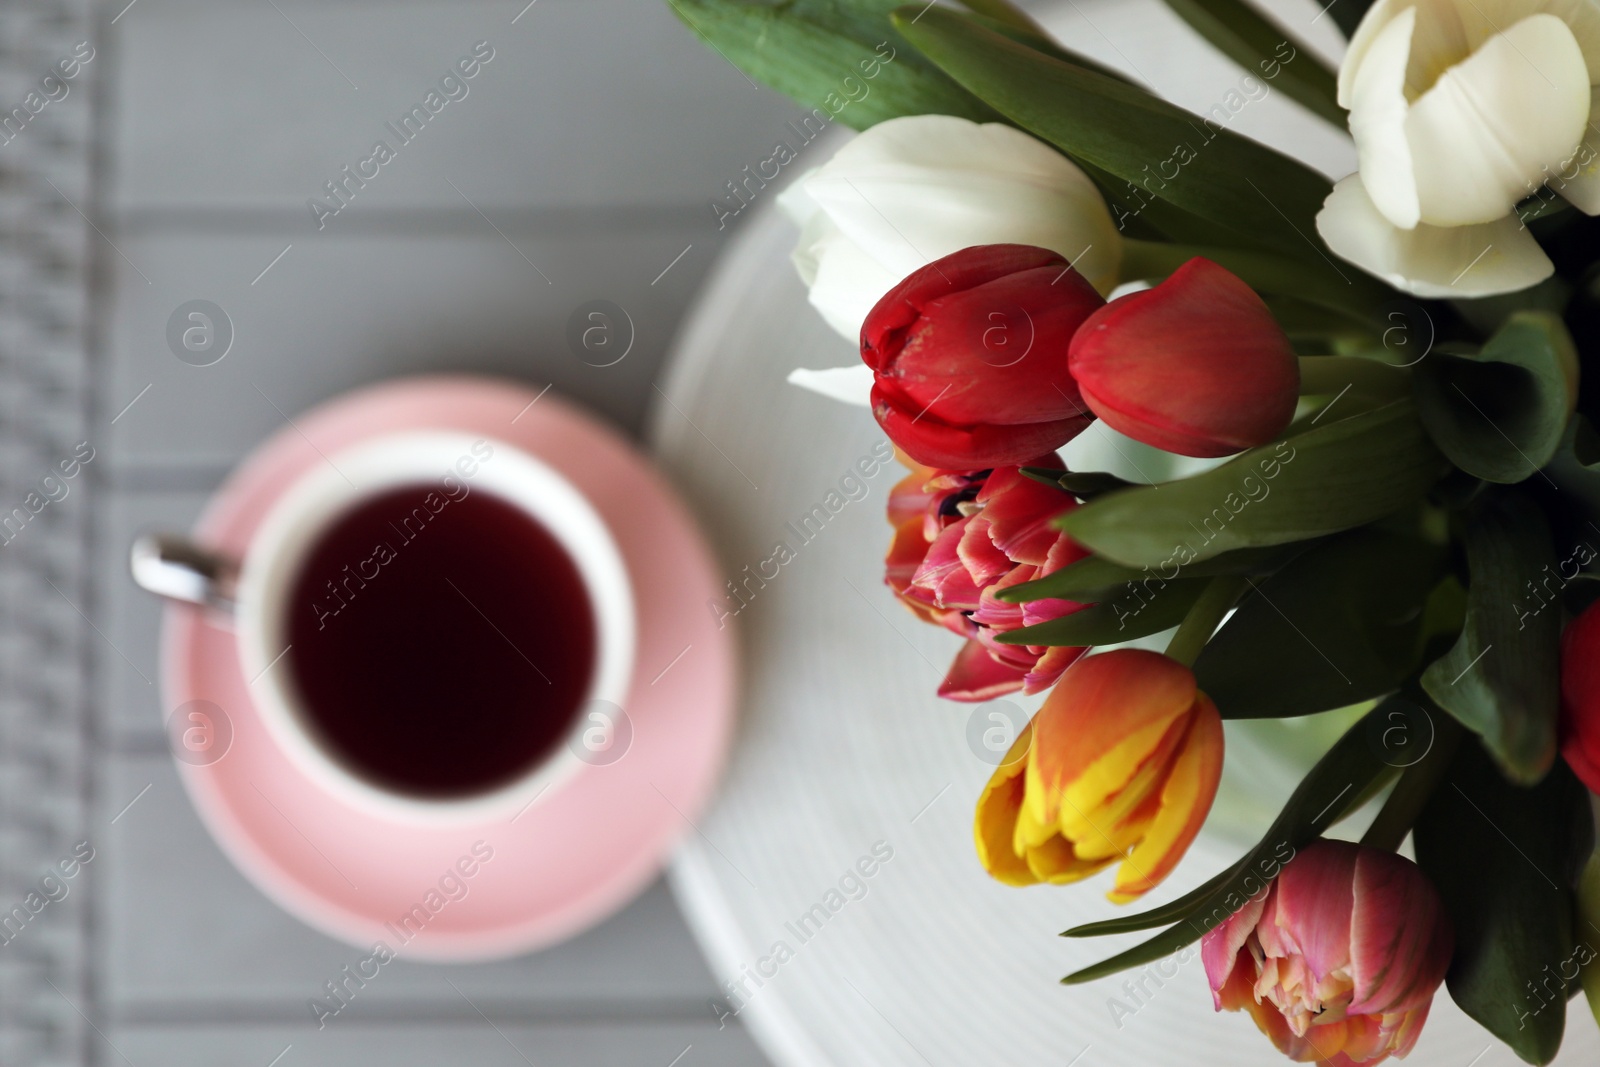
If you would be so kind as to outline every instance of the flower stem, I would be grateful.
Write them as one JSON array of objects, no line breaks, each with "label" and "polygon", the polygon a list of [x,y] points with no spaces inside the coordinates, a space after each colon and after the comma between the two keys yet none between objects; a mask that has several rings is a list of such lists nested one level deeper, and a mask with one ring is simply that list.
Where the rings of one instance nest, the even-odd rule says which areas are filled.
[{"label": "flower stem", "polygon": [[1213,578],[1192,606],[1166,649],[1167,656],[1187,666],[1192,666],[1203,648],[1227,613],[1232,608],[1249,584],[1247,577],[1226,575]]},{"label": "flower stem", "polygon": [[1299,358],[1300,378],[1300,395],[1340,395],[1347,390],[1362,396],[1386,401],[1400,398],[1410,391],[1410,376],[1405,370],[1371,359],[1343,356],[1303,356]]},{"label": "flower stem", "polygon": [[1360,840],[1362,845],[1387,851],[1396,851],[1410,832],[1423,808],[1436,790],[1451,762],[1460,739],[1461,731],[1454,718],[1435,709],[1424,712],[1434,724],[1435,735],[1430,749],[1417,763],[1407,766],[1372,824]]}]

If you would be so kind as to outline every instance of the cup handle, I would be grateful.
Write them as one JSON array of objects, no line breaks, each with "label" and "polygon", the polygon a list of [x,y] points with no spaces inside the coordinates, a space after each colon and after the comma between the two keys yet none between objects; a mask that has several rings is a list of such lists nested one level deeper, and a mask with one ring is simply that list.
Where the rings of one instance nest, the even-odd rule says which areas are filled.
[{"label": "cup handle", "polygon": [[130,567],[133,580],[144,590],[169,600],[203,606],[231,614],[234,607],[239,569],[238,564],[230,558],[207,550],[180,536],[162,533],[147,533],[135,538],[130,551]]}]

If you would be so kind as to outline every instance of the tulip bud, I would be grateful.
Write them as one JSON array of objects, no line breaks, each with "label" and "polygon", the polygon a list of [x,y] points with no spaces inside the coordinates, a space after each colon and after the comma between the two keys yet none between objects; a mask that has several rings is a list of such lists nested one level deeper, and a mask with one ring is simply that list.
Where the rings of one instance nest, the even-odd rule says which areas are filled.
[{"label": "tulip bud", "polygon": [[996,880],[1015,885],[1074,882],[1121,861],[1110,899],[1119,903],[1131,901],[1157,885],[1172,871],[1200,829],[1214,799],[1222,768],[1223,732],[1217,708],[1196,687],[1194,673],[1174,659],[1145,650],[1119,649],[1078,660],[1066,671],[980,795],[974,824],[979,859]]},{"label": "tulip bud", "polygon": [[801,176],[780,195],[777,202],[802,230],[793,258],[812,304],[847,341],[857,343],[866,314],[899,280],[928,262],[970,246],[1004,243],[1035,245],[1061,253],[1103,294],[1116,286],[1124,240],[1093,180],[1059,151],[1013,126],[1001,122],[979,123],[949,115],[923,114],[887,119],[859,133],[818,169]]},{"label": "tulip bud", "polygon": [[1279,1050],[1295,1061],[1371,1066],[1392,1055],[1405,1056],[1415,1043],[1451,959],[1453,938],[1438,892],[1414,863],[1391,852],[1338,841],[1318,840],[1292,857],[1269,887],[1204,937],[1202,957],[1217,1010],[1246,1010]]},{"label": "tulip bud", "polygon": [[874,306],[861,332],[861,356],[874,373],[872,411],[889,437],[918,463],[951,470],[973,470],[1024,463],[1059,448],[1091,422],[1067,365],[1067,349],[1073,333],[1102,302],[1098,293],[1057,253],[1025,245],[987,245],[968,248],[935,261],[909,275]]},{"label": "tulip bud", "polygon": [[1524,290],[1550,276],[1555,268],[1516,208],[1531,193],[1547,201],[1559,195],[1589,215],[1600,213],[1600,168],[1593,166],[1600,139],[1590,124],[1594,88],[1600,81],[1592,3],[1551,4],[1540,0],[1502,0],[1488,16],[1475,0],[1458,3],[1372,3],[1350,41],[1338,75],[1338,103],[1347,109],[1360,170],[1336,184],[1315,222],[1331,252],[1419,297],[1463,299]]},{"label": "tulip bud", "polygon": [[1209,260],[1195,257],[1155,288],[1120,297],[1090,316],[1071,340],[1069,367],[1088,407],[1111,427],[1146,444],[1190,457],[1220,457],[1270,442],[1288,426],[1296,406],[1300,381],[1298,362],[1287,337],[1259,297],[1239,278]]},{"label": "tulip bud", "polygon": [[1562,706],[1560,727],[1562,756],[1580,780],[1594,793],[1600,793],[1600,602],[1593,604],[1567,626],[1562,638],[1561,659],[1561,682]]}]

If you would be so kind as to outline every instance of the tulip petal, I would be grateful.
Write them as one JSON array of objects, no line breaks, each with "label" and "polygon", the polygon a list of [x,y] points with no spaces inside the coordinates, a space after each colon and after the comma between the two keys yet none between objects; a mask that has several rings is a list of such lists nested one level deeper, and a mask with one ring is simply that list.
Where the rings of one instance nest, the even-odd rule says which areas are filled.
[{"label": "tulip petal", "polygon": [[1101,871],[1109,864],[1109,860],[1085,860],[1077,855],[1072,843],[1057,835],[1028,850],[1026,858],[1030,871],[1040,880],[1053,884],[1067,884],[1083,880]]},{"label": "tulip petal", "polygon": [[1510,214],[1495,222],[1462,227],[1438,227],[1421,224],[1409,231],[1395,227],[1375,208],[1358,174],[1338,181],[1317,217],[1317,230],[1333,253],[1414,296],[1429,298],[1471,298],[1523,290],[1553,274],[1555,268],[1531,234]]},{"label": "tulip petal", "polygon": [[1254,998],[1250,992],[1254,984],[1254,977],[1247,968],[1239,968],[1240,954],[1260,919],[1267,894],[1263,892],[1252,897],[1220,925],[1204,935],[1201,943],[1202,963],[1212,990],[1216,1010],[1235,1010]]},{"label": "tulip petal", "polygon": [[1451,0],[1473,49],[1527,15],[1545,13],[1555,16],[1571,30],[1582,52],[1586,68],[1600,74],[1600,9],[1590,0]]},{"label": "tulip petal", "polygon": [[1412,229],[1422,218],[1410,146],[1406,133],[1406,121],[1410,106],[1405,93],[1405,82],[1417,12],[1413,7],[1400,12],[1366,43],[1360,65],[1345,64],[1352,71],[1348,96],[1350,130],[1358,149],[1358,172],[1376,209],[1396,227]]},{"label": "tulip petal", "polygon": [[1058,820],[1060,797],[1069,790],[1092,806],[1113,793],[1133,775],[1146,755],[1155,748],[1171,722],[1194,706],[1196,687],[1191,670],[1159,653],[1135,649],[1120,649],[1081,659],[1064,674],[1034,719],[1037,745],[1028,770],[1028,802],[1040,823],[1053,824]]},{"label": "tulip petal", "polygon": [[1538,189],[1571,155],[1583,136],[1590,106],[1589,75],[1573,32],[1553,14],[1528,16],[1490,39],[1468,58],[1441,74],[1433,87],[1416,100],[1405,120],[1422,222],[1439,226],[1462,226],[1492,222],[1503,217],[1518,200]]},{"label": "tulip petal", "polygon": [[1124,826],[1134,822],[1149,823],[1159,809],[1161,788],[1170,774],[1179,749],[1189,734],[1191,723],[1188,716],[1178,716],[1167,725],[1158,743],[1147,752],[1132,774],[1111,794],[1101,797],[1075,783],[1063,796],[1063,806],[1057,821],[1063,834],[1080,842],[1079,855],[1125,855],[1139,837],[1112,843],[1112,836],[1125,839]]},{"label": "tulip petal", "polygon": [[797,368],[788,373],[787,382],[844,403],[862,407],[870,407],[873,376],[872,370],[861,363],[845,367],[820,369]]},{"label": "tulip petal", "polygon": [[1031,694],[1043,691],[1056,683],[1064,671],[1087,651],[1087,649],[1063,646],[1054,646],[1047,649],[1037,660],[1034,666],[1024,678],[1024,693]]},{"label": "tulip petal", "polygon": [[887,500],[886,513],[889,524],[896,529],[914,518],[921,522],[927,514],[929,508],[941,492],[929,482],[938,473],[931,468],[914,465],[911,470],[891,487]]},{"label": "tulip petal", "polygon": [[[1409,9],[1404,0],[1377,0],[1368,9],[1348,42],[1344,58],[1340,65],[1337,78],[1337,102],[1347,110],[1352,108],[1354,100],[1354,83],[1372,45],[1398,14]],[[794,212],[790,211],[791,218],[797,217]]]},{"label": "tulip petal", "polygon": [[1023,774],[1032,737],[1031,727],[1025,727],[981,793],[976,806],[974,833],[976,847],[981,864],[998,881],[1012,885],[1029,885],[1038,881],[1013,847],[1013,832],[1022,803],[1024,784]]},{"label": "tulip petal", "polygon": [[904,276],[865,253],[824,215],[813,225],[808,225],[792,258],[803,280],[809,286],[808,301],[833,329],[853,344],[858,343],[862,325],[874,305]]},{"label": "tulip petal", "polygon": [[[1115,286],[1120,262],[1120,238],[1099,190],[1081,169],[1044,143],[1011,126],[938,115],[920,115],[887,120],[845,145],[821,171],[805,180],[805,192],[821,206],[848,239],[898,279],[933,260],[974,245],[1018,243],[1048,248],[1077,263],[1077,269],[1103,294]],[[871,293],[873,302],[891,287],[885,286]]]},{"label": "tulip petal", "polygon": [[1405,1057],[1416,1044],[1431,1008],[1432,1001],[1431,997],[1415,1008],[1403,1014],[1397,1022],[1390,1039],[1393,1054],[1399,1057]]},{"label": "tulip petal", "polygon": [[1022,688],[1025,675],[1023,671],[996,660],[980,642],[970,639],[958,653],[937,691],[938,697],[965,702],[980,702],[990,700]]},{"label": "tulip petal", "polygon": [[1590,89],[1590,119],[1582,142],[1573,157],[1565,162],[1550,179],[1549,188],[1587,215],[1600,215],[1600,122],[1600,85]]},{"label": "tulip petal", "polygon": [[1220,716],[1214,704],[1203,694],[1198,694],[1189,734],[1161,793],[1160,809],[1131,856],[1118,869],[1115,887],[1107,896],[1118,904],[1133,900],[1157,885],[1174,869],[1198,833],[1212,805],[1221,775],[1224,742]]},{"label": "tulip petal", "polygon": [[1272,903],[1258,933],[1263,949],[1270,955],[1301,955],[1318,978],[1350,966],[1350,942],[1354,893],[1352,884],[1360,847],[1346,842],[1324,840],[1302,849],[1278,876]]},{"label": "tulip petal", "polygon": [[1600,793],[1600,602],[1588,607],[1564,629],[1561,644],[1561,704],[1560,735],[1562,757],[1591,792]]},{"label": "tulip petal", "polygon": [[[997,468],[987,480],[976,501],[984,507],[983,515],[994,545],[1015,562],[1041,566],[1047,562],[1050,551],[1063,536],[1054,526],[1054,520],[1076,506],[1073,497],[1062,490],[1042,484],[1022,474],[1018,467]],[[1050,467],[1059,467],[1059,461],[1052,455]]]},{"label": "tulip petal", "polygon": [[1354,995],[1348,1010],[1353,1014],[1401,1012],[1428,1002],[1443,977],[1451,956],[1450,929],[1442,919],[1442,902],[1433,886],[1412,862],[1388,852],[1362,850],[1354,868],[1350,950]]},{"label": "tulip petal", "polygon": [[904,593],[913,580],[924,559],[928,545],[923,536],[923,525],[920,517],[903,521],[896,529],[885,562],[885,582],[897,593]]},{"label": "tulip petal", "polygon": [[932,591],[939,607],[969,611],[978,609],[981,591],[960,557],[960,544],[971,519],[963,519],[945,528],[929,547],[912,580],[914,586]]},{"label": "tulip petal", "polygon": [[909,410],[888,398],[881,380],[873,388],[873,414],[887,435],[919,463],[954,470],[969,469],[977,456],[990,466],[1022,464],[1041,454],[1054,451],[1093,421],[1089,414],[1020,426],[953,426],[915,408]]},{"label": "tulip petal", "polygon": [[970,518],[957,546],[958,555],[979,589],[986,589],[1012,570],[1015,564],[1011,558],[997,546],[991,535],[989,519],[986,513],[980,513]]}]

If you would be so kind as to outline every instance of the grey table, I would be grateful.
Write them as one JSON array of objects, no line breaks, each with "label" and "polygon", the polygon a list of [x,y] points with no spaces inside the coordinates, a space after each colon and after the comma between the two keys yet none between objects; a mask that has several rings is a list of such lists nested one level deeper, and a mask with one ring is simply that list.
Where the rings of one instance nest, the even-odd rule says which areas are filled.
[{"label": "grey table", "polygon": [[[1,276],[30,299],[30,315],[0,314],[1,491],[21,497],[82,439],[95,450],[71,491],[0,551],[0,597],[4,597],[0,884],[6,908],[81,839],[96,852],[69,892],[0,950],[0,1063],[127,1064],[133,1067],[481,1064],[748,1064],[762,1057],[736,1025],[720,1030],[708,1004],[718,992],[666,890],[658,884],[612,920],[558,948],[499,964],[453,968],[398,962],[319,1032],[307,1002],[358,953],[300,925],[247,884],[207,837],[179,785],[165,747],[156,671],[158,607],[125,577],[127,544],[141,528],[185,528],[233,463],[311,404],[366,383],[422,371],[475,371],[550,384],[633,433],[654,398],[657,367],[681,314],[726,235],[710,205],[747,164],[766,158],[795,109],[698,43],[659,0],[402,0],[115,1],[90,7],[61,0],[59,9],[0,12],[13,60],[0,88],[7,108],[82,38],[96,48],[64,99],[49,104],[20,136],[56,153],[52,181],[10,192]],[[493,55],[364,185],[346,178],[403,117],[481,40]],[[568,318],[594,298],[626,308],[637,337],[617,366],[590,367],[566,343]],[[178,359],[168,341],[168,318],[192,299],[215,303],[231,323],[232,347],[209,367]],[[16,324],[43,317],[60,352],[29,345]],[[335,215],[326,183],[343,181],[344,203]]]}]

